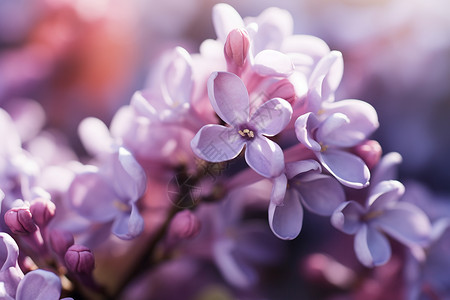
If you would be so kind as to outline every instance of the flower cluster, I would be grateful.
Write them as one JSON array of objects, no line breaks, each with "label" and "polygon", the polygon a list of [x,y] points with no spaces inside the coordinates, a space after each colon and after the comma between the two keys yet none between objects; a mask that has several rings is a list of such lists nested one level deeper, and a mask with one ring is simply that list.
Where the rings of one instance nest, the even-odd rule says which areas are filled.
[{"label": "flower cluster", "polygon": [[[336,93],[343,75],[343,55],[315,36],[293,34],[293,17],[285,10],[270,7],[256,17],[243,19],[229,4],[216,4],[213,9],[213,23],[217,38],[205,40],[196,54],[179,46],[164,53],[152,71],[145,87],[134,93],[129,104],[116,111],[109,126],[99,118],[87,117],[78,125],[78,137],[84,147],[83,156],[71,149],[60,135],[35,124],[44,124],[42,108],[32,100],[21,99],[13,112],[0,107],[0,132],[4,142],[0,145],[1,237],[0,299],[80,299],[91,297],[97,299],[178,299],[182,290],[186,299],[238,298],[261,299],[264,290],[255,288],[263,278],[264,270],[282,265],[287,241],[310,234],[303,224],[316,215],[318,227],[333,226],[323,231],[325,243],[346,243],[348,235],[354,235],[352,245],[358,265],[354,270],[325,255],[312,257],[304,273],[320,275],[320,280],[348,292],[355,285],[357,268],[385,267],[399,259],[415,274],[402,280],[401,294],[417,297],[422,294],[445,295],[448,282],[435,282],[441,273],[437,266],[450,223],[448,215],[438,219],[413,199],[419,193],[409,193],[396,177],[396,169],[401,160],[399,153],[382,154],[381,145],[371,137],[379,126],[377,113],[373,106],[362,100],[337,98]],[[332,265],[343,271],[340,282],[329,272]],[[116,278],[111,278],[111,269],[118,269]],[[199,282],[189,282],[194,275]]]}]

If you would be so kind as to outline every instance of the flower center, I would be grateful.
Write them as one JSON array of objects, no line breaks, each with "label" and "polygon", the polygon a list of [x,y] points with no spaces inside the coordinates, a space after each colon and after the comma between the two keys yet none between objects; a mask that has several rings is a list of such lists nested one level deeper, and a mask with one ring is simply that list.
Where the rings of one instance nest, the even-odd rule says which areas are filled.
[{"label": "flower center", "polygon": [[328,146],[323,144],[324,143],[320,142],[320,146],[321,146],[320,152],[325,152],[328,148]]},{"label": "flower center", "polygon": [[366,222],[378,217],[384,214],[384,212],[380,210],[377,210],[373,211],[364,215],[363,215],[361,219]]},{"label": "flower center", "polygon": [[243,137],[249,138],[253,138],[254,137],[254,133],[253,131],[248,129],[249,128],[244,128],[246,129],[240,130],[237,132]]},{"label": "flower center", "polygon": [[113,201],[113,205],[119,210],[125,212],[129,212],[130,210],[130,209],[129,205],[126,204],[121,201],[116,199],[116,200]]}]

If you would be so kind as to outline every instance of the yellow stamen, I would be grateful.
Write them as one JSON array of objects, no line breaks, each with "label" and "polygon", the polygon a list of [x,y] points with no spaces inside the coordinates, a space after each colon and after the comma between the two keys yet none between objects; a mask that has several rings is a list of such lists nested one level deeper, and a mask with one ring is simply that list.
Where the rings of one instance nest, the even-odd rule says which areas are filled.
[{"label": "yellow stamen", "polygon": [[246,137],[252,138],[254,137],[254,133],[253,131],[248,129],[243,129],[245,130],[239,130],[238,133],[243,137],[248,136]]},{"label": "yellow stamen", "polygon": [[121,211],[126,212],[130,211],[130,207],[126,204],[118,200],[115,200],[113,203],[113,205]]},{"label": "yellow stamen", "polygon": [[363,216],[362,218],[364,221],[368,221],[372,219],[380,216],[383,215],[384,212],[379,210],[374,210],[376,211],[373,211]]}]

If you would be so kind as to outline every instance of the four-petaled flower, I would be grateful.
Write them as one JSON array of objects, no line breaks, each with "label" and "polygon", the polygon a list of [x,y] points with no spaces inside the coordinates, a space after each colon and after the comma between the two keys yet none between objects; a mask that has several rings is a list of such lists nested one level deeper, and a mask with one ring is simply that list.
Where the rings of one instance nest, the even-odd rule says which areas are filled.
[{"label": "four-petaled flower", "polygon": [[298,140],[308,148],[313,151],[318,159],[324,167],[329,172],[344,185],[353,188],[359,189],[369,185],[370,172],[364,161],[356,155],[351,153],[348,149],[357,145],[365,141],[370,134],[378,127],[378,119],[375,109],[369,104],[359,100],[343,100],[338,102],[328,103],[322,115],[318,116],[310,112],[302,115],[295,121],[295,130]]},{"label": "four-petaled flower", "polygon": [[431,230],[431,224],[426,214],[416,206],[407,202],[398,201],[404,192],[404,185],[395,180],[387,180],[380,182],[371,188],[365,206],[360,205],[357,201],[348,201],[343,203],[336,209],[331,218],[332,225],[347,234],[355,234],[354,245],[355,252],[360,262],[366,266],[370,267],[384,264],[388,261],[391,255],[391,248],[388,241],[384,233],[404,244],[408,246],[419,245],[425,245],[428,241]]},{"label": "four-petaled flower", "polygon": [[321,173],[322,169],[319,163],[314,160],[304,160],[286,164],[285,171],[281,175],[274,179],[269,208],[269,225],[275,235],[280,238],[288,240],[296,238],[301,231],[303,220],[303,206],[309,210],[319,215],[326,216],[330,216],[333,212],[335,208],[345,200],[345,195],[341,185],[333,177]]},{"label": "four-petaled flower", "polygon": [[[274,98],[262,104],[251,114],[250,102],[247,90],[240,78],[232,73],[224,72],[216,72],[211,75],[208,81],[208,93],[213,108],[220,118],[231,126],[225,126],[214,124],[205,125],[200,129],[191,142],[192,151],[202,159],[212,162],[220,162],[235,158],[246,145],[245,159],[249,166],[259,174],[268,178],[280,175],[284,167],[284,159],[283,152],[280,146],[265,136],[274,136],[283,130],[291,119],[292,108],[288,102],[280,98]],[[211,147],[215,149],[214,155],[210,155]]]}]

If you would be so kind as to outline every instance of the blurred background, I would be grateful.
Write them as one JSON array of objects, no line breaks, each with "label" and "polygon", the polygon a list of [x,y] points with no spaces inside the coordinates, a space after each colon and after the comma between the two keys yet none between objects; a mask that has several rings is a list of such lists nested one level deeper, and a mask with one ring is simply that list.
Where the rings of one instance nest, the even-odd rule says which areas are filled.
[{"label": "blurred background", "polygon": [[[191,52],[197,52],[201,42],[208,38],[216,39],[211,18],[211,8],[220,1],[202,0],[128,0],[0,0],[0,105],[14,117],[24,113],[20,104],[30,99],[38,101],[44,109],[46,117],[44,127],[61,131],[70,146],[78,151],[82,151],[77,135],[77,125],[86,116],[97,116],[108,124],[119,107],[128,104],[134,91],[144,88],[149,74],[163,51],[181,45]],[[264,9],[273,6],[287,9],[293,16],[296,34],[311,34],[321,38],[333,49],[342,51],[344,59],[344,75],[336,99],[360,99],[371,103],[378,112],[381,125],[374,137],[382,145],[384,152],[398,151],[404,157],[400,168],[400,178],[418,180],[436,192],[450,193],[450,68],[450,1],[446,0],[245,0],[223,1],[230,4],[244,17],[259,15]],[[329,230],[326,226],[317,231],[313,217],[308,216],[301,240],[315,241],[313,236]],[[298,256],[327,245],[302,244],[298,241],[288,250]],[[289,282],[289,273],[271,283],[284,287],[286,296],[293,287],[299,289],[298,282]],[[329,264],[328,257],[315,256],[302,262],[314,261],[314,265]],[[298,272],[305,265],[285,266],[289,272]],[[381,269],[379,276],[395,267],[395,257],[392,264]],[[336,250],[342,253],[352,252],[352,248]],[[278,296],[283,295],[283,289],[278,289]]]}]

